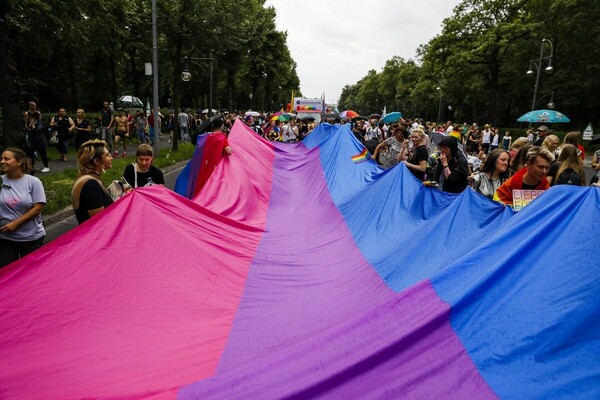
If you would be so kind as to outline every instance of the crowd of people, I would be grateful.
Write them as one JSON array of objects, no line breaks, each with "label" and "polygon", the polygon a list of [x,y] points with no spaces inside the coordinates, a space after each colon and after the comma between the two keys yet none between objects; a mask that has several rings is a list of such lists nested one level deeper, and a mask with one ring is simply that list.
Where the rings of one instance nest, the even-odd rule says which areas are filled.
[{"label": "crowd of people", "polygon": [[[568,132],[562,141],[546,126],[542,125],[515,139],[508,130],[500,135],[499,129],[487,124],[481,129],[476,123],[455,125],[450,120],[446,124],[426,123],[417,119],[404,119],[388,124],[377,118],[349,120],[330,116],[321,123],[348,124],[351,131],[370,153],[372,159],[386,170],[402,162],[414,176],[428,186],[433,186],[450,193],[459,193],[469,187],[484,196],[512,206],[514,190],[546,190],[551,186],[564,184],[586,186],[582,161],[586,152],[579,142],[580,132]],[[154,158],[153,149],[148,143],[152,137],[153,114],[147,117],[141,112],[133,117],[120,108],[114,113],[108,102],[104,102],[99,122],[102,140],[96,138],[82,108],[73,121],[62,107],[49,123],[52,133],[50,137],[35,103],[31,102],[23,115],[28,141],[26,149],[6,148],[0,161],[2,185],[0,191],[0,268],[28,254],[41,246],[45,235],[41,217],[46,201],[43,185],[32,173],[35,160],[39,155],[43,164],[42,174],[49,171],[47,147],[49,143],[56,144],[60,160],[68,161],[68,148],[74,134],[77,153],[78,175],[72,189],[72,206],[78,222],[83,223],[111,205],[116,200],[99,179],[103,172],[112,167],[112,159],[119,156],[119,143],[123,146],[122,156],[127,156],[127,142],[134,137],[141,144],[137,147],[135,161],[124,168],[122,183],[124,193],[136,187],[165,183],[162,172],[152,165]],[[216,118],[200,114],[192,115],[186,110],[165,120],[168,134],[175,135],[173,121],[177,118],[179,140],[195,142],[199,134],[209,134],[218,145],[213,167],[221,157],[233,154],[226,137],[236,118],[240,118],[254,132],[267,140],[291,143],[301,142],[316,126],[314,119],[296,120],[293,115],[283,113],[246,115],[232,113]],[[600,186],[600,151],[595,151],[590,167],[599,171],[589,184]]]},{"label": "crowd of people", "polygon": [[[75,118],[70,117],[67,113],[65,108],[59,108],[58,113],[45,120],[34,101],[28,103],[28,109],[23,113],[24,133],[25,139],[21,146],[32,161],[32,172],[36,172],[35,165],[36,158],[40,157],[44,166],[38,172],[45,173],[50,172],[48,153],[49,146],[56,146],[59,154],[57,161],[68,161],[68,155],[71,150],[75,155],[84,143],[94,138],[100,138],[105,141],[110,152],[113,157],[127,157],[127,148],[132,144],[137,144],[153,142],[153,126],[154,116],[152,112],[148,117],[144,112],[138,110],[133,116],[127,109],[119,108],[115,110],[111,103],[105,100],[97,121],[90,120],[82,108],[77,109]],[[121,144],[122,152],[118,151]]]},{"label": "crowd of people", "polygon": [[[447,192],[459,193],[469,186],[482,195],[499,200],[506,204],[512,204],[512,198],[497,195],[499,188],[506,187],[498,193],[505,193],[505,188],[543,190],[553,185],[568,184],[582,186],[586,185],[583,164],[585,152],[579,141],[580,133],[576,131],[568,132],[562,141],[545,125],[528,130],[524,136],[514,139],[509,130],[501,135],[499,129],[485,123],[482,130],[476,123],[470,125],[466,123],[455,125],[449,120],[446,124],[426,123],[416,120],[403,120],[390,124],[383,124],[375,118],[367,122],[363,121],[354,121],[352,128],[355,137],[363,143],[378,163],[386,169],[402,162],[416,177],[427,185],[436,186]],[[592,168],[600,170],[600,154],[595,154]]]}]

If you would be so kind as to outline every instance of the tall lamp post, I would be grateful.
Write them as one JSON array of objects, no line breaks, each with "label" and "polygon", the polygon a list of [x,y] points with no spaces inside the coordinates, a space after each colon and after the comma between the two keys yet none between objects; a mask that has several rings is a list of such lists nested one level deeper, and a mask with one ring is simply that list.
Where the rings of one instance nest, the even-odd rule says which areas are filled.
[{"label": "tall lamp post", "polygon": [[206,72],[203,66],[196,61],[210,61],[209,72],[209,100],[208,113],[209,119],[212,115],[213,105],[213,86],[212,88],[213,80],[213,63],[214,59],[211,51],[210,57],[204,58],[188,57],[184,57],[183,60],[185,62],[184,69],[181,74],[182,81],[187,82],[191,81],[192,75],[189,70],[188,62],[192,62],[192,63],[200,68],[206,76]]},{"label": "tall lamp post", "polygon": [[158,123],[160,114],[159,112],[158,97],[159,99],[158,90],[158,48],[157,41],[158,43],[157,25],[157,21],[156,0],[152,0],[152,46],[153,50],[152,55],[153,71],[153,88],[154,128],[154,138],[153,138],[155,146],[154,151],[155,156],[158,157],[159,153],[160,123]]},{"label": "tall lamp post", "polygon": [[[547,74],[551,74],[554,70],[552,65],[553,53],[553,45],[551,41],[547,39],[542,39],[540,53],[540,57],[536,60],[530,60],[530,65],[526,75],[530,77],[533,76],[534,72],[531,66],[535,66],[536,70],[536,79],[534,88],[533,97],[531,108],[532,112],[534,110],[537,102],[537,98],[540,81],[541,73],[544,62],[547,61],[547,65],[545,69],[544,69]],[[550,53],[548,56],[544,56],[545,44],[548,43],[550,48]]]}]

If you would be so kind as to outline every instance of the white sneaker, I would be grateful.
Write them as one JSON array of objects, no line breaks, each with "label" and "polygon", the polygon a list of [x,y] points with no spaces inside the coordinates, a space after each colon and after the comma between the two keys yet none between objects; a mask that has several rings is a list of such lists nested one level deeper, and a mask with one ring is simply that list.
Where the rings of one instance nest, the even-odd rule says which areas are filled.
[{"label": "white sneaker", "polygon": [[39,172],[46,173],[50,171],[51,170],[47,167],[45,167]]}]

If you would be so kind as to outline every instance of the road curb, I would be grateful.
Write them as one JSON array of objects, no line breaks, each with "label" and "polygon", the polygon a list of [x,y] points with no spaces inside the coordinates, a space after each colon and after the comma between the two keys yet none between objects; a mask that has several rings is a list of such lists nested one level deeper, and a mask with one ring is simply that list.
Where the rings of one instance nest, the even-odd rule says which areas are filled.
[{"label": "road curb", "polygon": [[[42,219],[45,226],[51,225],[68,218],[74,215],[72,206],[69,206],[51,215],[42,215]],[[184,168],[189,161],[190,160],[184,160],[172,165],[167,166],[161,169],[164,175],[176,172]]]}]

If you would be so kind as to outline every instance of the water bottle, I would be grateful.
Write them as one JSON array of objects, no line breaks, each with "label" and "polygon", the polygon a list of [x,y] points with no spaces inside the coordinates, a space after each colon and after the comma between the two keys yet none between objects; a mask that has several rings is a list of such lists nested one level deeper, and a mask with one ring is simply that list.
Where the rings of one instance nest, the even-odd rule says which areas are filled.
[{"label": "water bottle", "polygon": [[151,186],[155,185],[155,184],[151,177],[148,177],[147,182],[144,186],[146,187],[147,186]]}]

